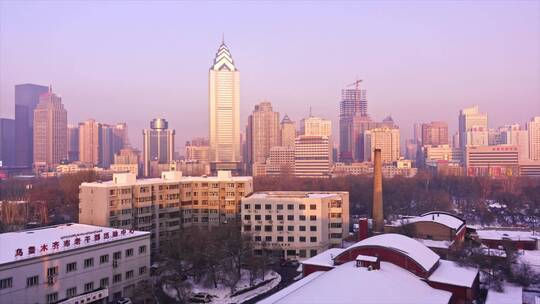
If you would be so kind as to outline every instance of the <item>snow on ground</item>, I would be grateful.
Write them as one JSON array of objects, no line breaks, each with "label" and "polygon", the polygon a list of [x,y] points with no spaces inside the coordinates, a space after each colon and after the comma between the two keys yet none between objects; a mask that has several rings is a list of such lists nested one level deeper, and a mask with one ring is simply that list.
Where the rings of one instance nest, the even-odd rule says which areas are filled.
[{"label": "snow on ground", "polygon": [[[199,293],[207,293],[213,296],[212,302],[213,304],[236,303],[242,303],[264,293],[268,292],[279,284],[281,280],[281,276],[277,273],[273,271],[269,271],[264,275],[264,280],[269,282],[253,290],[231,297],[230,288],[219,283],[217,288],[207,287],[191,282],[192,284],[191,292],[194,294]],[[250,287],[249,280],[249,272],[246,270],[242,270],[242,276],[240,281],[237,285],[236,291],[238,292],[242,290]],[[174,298],[178,297],[175,289],[164,285],[163,290],[169,297]],[[263,278],[259,277],[254,281],[254,286],[264,281],[262,279]]]},{"label": "snow on ground", "polygon": [[519,259],[520,262],[528,264],[536,273],[540,273],[540,250],[523,250],[518,254],[520,254]]},{"label": "snow on ground", "polygon": [[494,290],[489,290],[487,296],[485,304],[522,304],[523,300],[522,287],[512,286],[505,283],[503,292],[498,292]]}]

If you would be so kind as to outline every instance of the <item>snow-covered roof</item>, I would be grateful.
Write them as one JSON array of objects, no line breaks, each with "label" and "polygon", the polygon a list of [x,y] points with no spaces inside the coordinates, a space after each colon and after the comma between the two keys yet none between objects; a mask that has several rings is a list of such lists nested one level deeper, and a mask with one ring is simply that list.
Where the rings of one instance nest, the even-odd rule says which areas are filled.
[{"label": "snow-covered roof", "polygon": [[454,242],[455,241],[440,240],[436,240],[424,239],[416,238],[414,239],[421,243],[430,248],[433,248],[446,249],[450,248]]},{"label": "snow-covered roof", "polygon": [[174,184],[180,182],[224,182],[228,181],[235,182],[248,182],[252,181],[252,176],[233,176],[229,177],[211,176],[177,176],[179,177],[169,178],[164,179],[162,178],[149,178],[137,179],[133,181],[128,180],[115,183],[114,180],[105,181],[101,182],[85,182],[80,185],[83,187],[106,187],[125,186],[144,185],[167,184]]},{"label": "snow-covered roof", "polygon": [[264,199],[272,199],[295,198],[310,198],[317,199],[326,198],[330,198],[334,197],[339,198],[340,192],[318,192],[296,191],[273,191],[269,192],[258,192],[254,193],[247,198]]},{"label": "snow-covered roof", "polygon": [[456,230],[460,229],[465,223],[464,221],[456,216],[443,212],[437,212],[435,211],[433,212],[426,213],[419,216],[409,217],[404,217],[400,219],[393,221],[390,225],[396,226],[400,226],[406,224],[421,222],[432,222],[440,224]]},{"label": "snow-covered roof", "polygon": [[524,250],[520,252],[519,261],[526,263],[534,267],[540,272],[540,250]]},{"label": "snow-covered roof", "polygon": [[302,260],[302,264],[316,265],[319,266],[334,267],[333,258],[335,257],[345,250],[346,249],[338,248],[331,248],[327,250],[320,253],[315,256],[310,258],[303,261]]},{"label": "snow-covered roof", "polygon": [[143,235],[149,235],[149,232],[124,230],[107,227],[103,227],[83,224],[73,223],[20,231],[0,234],[0,265],[25,259],[49,255],[90,246]]},{"label": "snow-covered roof", "polygon": [[433,273],[428,279],[430,281],[448,284],[458,286],[468,287],[471,288],[479,272],[477,268],[469,267],[460,267],[456,262],[441,259],[438,266]]},{"label": "snow-covered roof", "polygon": [[536,233],[536,234],[532,231],[523,231],[509,230],[481,229],[477,229],[477,233],[480,239],[491,240],[497,240],[508,239],[516,241],[523,240],[536,240],[540,239],[540,234]]},{"label": "snow-covered roof", "polygon": [[356,258],[356,261],[362,261],[373,262],[377,262],[378,258],[373,256],[362,255],[358,255]]},{"label": "snow-covered roof", "polygon": [[398,303],[413,304],[437,304],[448,303],[452,295],[450,292],[433,288],[410,272],[390,263],[381,262],[381,269],[371,271],[367,268],[361,267],[356,267],[355,262],[348,262],[326,272],[316,272],[269,297],[258,302],[260,304],[268,304],[275,303],[284,304],[288,303],[301,304],[306,303],[321,304],[334,303],[338,304],[343,303],[368,304],[376,303],[381,304]]},{"label": "snow-covered roof", "polygon": [[399,234],[383,234],[375,236],[363,240],[347,248],[347,251],[355,247],[368,246],[381,246],[396,250],[406,255],[415,261],[427,271],[428,271],[436,264],[440,257],[430,249],[423,244],[409,237]]},{"label": "snow-covered roof", "polygon": [[489,290],[487,295],[485,304],[515,304],[513,303],[519,304],[523,303],[523,296],[522,287],[519,287],[511,285],[506,284],[503,285],[504,291],[500,292],[493,290]]}]

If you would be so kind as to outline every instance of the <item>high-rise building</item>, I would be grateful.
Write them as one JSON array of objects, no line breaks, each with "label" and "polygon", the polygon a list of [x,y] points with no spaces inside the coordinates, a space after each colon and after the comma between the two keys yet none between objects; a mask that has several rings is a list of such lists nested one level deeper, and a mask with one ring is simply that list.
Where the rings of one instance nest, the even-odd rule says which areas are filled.
[{"label": "high-rise building", "polygon": [[493,145],[499,145],[503,143],[502,140],[501,135],[502,137],[500,130],[498,129],[490,129],[492,128],[488,129],[488,145],[492,146]]},{"label": "high-rise building", "polygon": [[223,41],[217,52],[212,66],[209,71],[209,128],[210,150],[210,161],[216,163],[238,163],[241,161],[240,126],[240,85],[239,72],[235,65],[228,48]]},{"label": "high-rise building", "polygon": [[62,104],[61,97],[55,94],[49,88],[49,92],[40,95],[39,102],[34,111],[34,129],[33,133],[34,139],[34,165],[36,169],[41,168],[47,170],[53,168],[63,160],[67,160],[67,112]]},{"label": "high-rise building", "polygon": [[354,142],[352,129],[353,123],[353,117],[358,116],[368,118],[367,107],[366,90],[362,89],[357,85],[361,82],[360,81],[358,79],[356,88],[352,89],[342,89],[342,97],[340,103],[340,117],[339,121],[340,137],[340,161],[347,162],[351,162],[354,160],[353,151],[353,142]]},{"label": "high-rise building", "polygon": [[99,165],[102,168],[109,168],[114,161],[114,148],[113,150],[115,140],[113,131],[115,127],[108,124],[101,124],[101,132],[100,151],[101,159]]},{"label": "high-rise building", "polygon": [[513,124],[509,125],[506,125],[499,128],[500,138],[500,144],[511,145],[518,147],[519,157],[520,160],[528,160],[529,158],[528,131],[521,128],[519,124]]},{"label": "high-rise building", "polygon": [[326,119],[321,118],[312,116],[301,120],[300,129],[300,134],[307,136],[325,136],[331,138],[332,134],[331,121]]},{"label": "high-rise building", "polygon": [[49,87],[33,84],[21,84],[15,86],[15,165],[20,166],[31,167],[33,160],[33,132],[34,110],[39,102],[39,96],[44,93],[48,92]]},{"label": "high-rise building", "polygon": [[282,120],[280,124],[280,146],[289,147],[294,147],[295,140],[296,136],[296,127],[294,122],[290,119],[288,115],[285,115]]},{"label": "high-rise building", "polygon": [[422,124],[417,122],[416,121],[413,125],[413,142],[417,144],[422,145]]},{"label": "high-rise building", "polygon": [[72,125],[68,125],[67,130],[67,134],[68,156],[68,160],[71,162],[80,160],[79,159],[79,130],[78,126]]},{"label": "high-rise building", "polygon": [[295,160],[295,174],[297,177],[322,178],[330,176],[330,172],[332,160],[332,148],[328,136],[306,135],[301,135],[296,138],[294,154]]},{"label": "high-rise building", "polygon": [[79,123],[79,161],[91,166],[98,166],[101,161],[101,154],[102,152],[100,147],[101,139],[101,124],[93,119],[90,119],[84,122]]},{"label": "high-rise building", "polygon": [[156,161],[159,163],[169,163],[173,160],[174,152],[174,141],[175,131],[171,129],[168,129],[168,122],[164,119],[159,118],[157,119],[153,119],[150,124],[150,129],[143,129],[143,172],[144,176],[150,176],[150,161]]},{"label": "high-rise building", "polygon": [[[471,107],[460,110],[459,117],[459,130],[460,148],[465,149],[467,145],[488,145],[488,119],[487,114],[479,112],[478,106]],[[476,134],[466,134],[470,131]]]},{"label": "high-rise building", "polygon": [[517,146],[507,145],[501,145],[499,146],[468,146],[464,156],[467,176],[513,176],[519,174],[519,152]]},{"label": "high-rise building", "polygon": [[110,169],[116,172],[129,172],[138,175],[140,174],[139,170],[140,156],[140,151],[128,147],[120,150],[119,152],[114,155],[114,164],[111,164]]},{"label": "high-rise building", "polygon": [[119,153],[119,151],[129,146],[128,132],[128,128],[126,123],[117,123],[112,129],[112,151],[113,155]]},{"label": "high-rise building", "polygon": [[384,127],[380,128],[376,128],[364,131],[364,161],[373,161],[374,153],[374,149],[381,149],[381,158],[383,163],[387,163],[395,161],[400,158],[400,132],[398,128],[393,128]]},{"label": "high-rise building", "polygon": [[528,155],[530,160],[540,160],[540,116],[536,116],[531,119],[531,121],[527,122],[528,142],[529,147],[529,151]]},{"label": "high-rise building", "polygon": [[11,166],[15,165],[15,119],[0,118],[0,167],[7,166]]},{"label": "high-rise building", "polygon": [[248,157],[251,157],[247,161],[251,164],[255,163],[264,164],[269,155],[271,147],[279,146],[280,129],[279,116],[279,112],[274,112],[270,102],[264,101],[255,106],[254,111],[248,118],[248,127],[246,131],[248,147]]},{"label": "high-rise building", "polygon": [[79,206],[80,210],[79,219],[80,223],[130,230],[132,229],[152,232],[151,243],[152,249],[158,249],[160,245],[172,239],[175,233],[183,227],[195,225],[204,227],[215,226],[225,223],[239,221],[241,199],[253,192],[253,184],[252,177],[243,176],[232,177],[230,172],[219,171],[217,176],[210,176],[186,177],[179,171],[168,171],[162,173],[159,178],[137,180],[135,175],[127,173],[114,174],[112,180],[105,182],[83,183],[79,186]]},{"label": "high-rise building", "polygon": [[209,143],[208,139],[204,138],[195,138],[192,140],[186,142],[185,147],[185,157],[186,161],[195,161],[207,163],[209,162]]},{"label": "high-rise building", "polygon": [[438,121],[427,123],[423,123],[421,129],[422,127],[422,145],[446,145],[449,143],[448,136],[448,125],[446,122]]}]

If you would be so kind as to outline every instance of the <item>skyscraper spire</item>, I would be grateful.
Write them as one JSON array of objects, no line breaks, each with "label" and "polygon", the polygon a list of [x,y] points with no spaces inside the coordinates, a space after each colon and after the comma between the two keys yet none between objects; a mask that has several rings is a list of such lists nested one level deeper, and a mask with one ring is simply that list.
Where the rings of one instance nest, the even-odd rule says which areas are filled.
[{"label": "skyscraper spire", "polygon": [[222,32],[222,45],[226,44],[225,43],[224,36],[224,32]]}]

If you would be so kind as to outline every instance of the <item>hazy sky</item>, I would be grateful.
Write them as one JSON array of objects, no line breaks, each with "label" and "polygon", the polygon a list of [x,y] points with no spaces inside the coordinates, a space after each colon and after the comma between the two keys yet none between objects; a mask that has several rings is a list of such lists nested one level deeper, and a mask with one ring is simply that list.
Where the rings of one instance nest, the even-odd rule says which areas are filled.
[{"label": "hazy sky", "polygon": [[165,117],[176,131],[177,148],[183,146],[184,141],[196,136],[208,136],[208,72],[223,32],[241,76],[241,117],[243,126],[255,103],[263,99],[271,100],[274,109],[296,121],[308,115],[310,105],[315,115],[333,119],[336,132],[340,90],[358,77],[364,80],[363,86],[368,90],[368,112],[378,121],[390,113],[402,130],[402,137],[411,138],[413,121],[445,120],[455,132],[459,108],[477,104],[488,114],[490,127],[513,122],[525,123],[532,115],[540,115],[540,1],[414,2],[237,2],[83,2],[7,1],[0,1],[0,117],[13,117],[14,85],[20,83],[53,84],[53,90],[62,96],[71,124],[90,118],[109,123],[125,121],[130,129],[130,140],[139,148],[142,142],[142,131],[153,117]]}]

